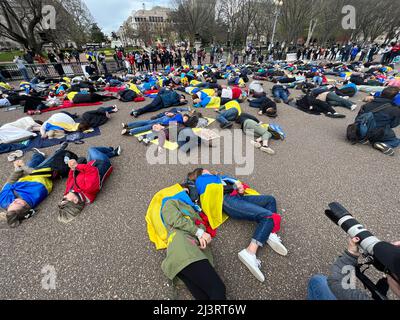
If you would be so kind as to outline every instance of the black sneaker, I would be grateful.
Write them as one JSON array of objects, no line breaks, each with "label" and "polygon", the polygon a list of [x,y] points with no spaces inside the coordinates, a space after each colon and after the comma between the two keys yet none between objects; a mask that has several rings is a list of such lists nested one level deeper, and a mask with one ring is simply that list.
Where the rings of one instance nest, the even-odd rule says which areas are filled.
[{"label": "black sneaker", "polygon": [[329,112],[325,114],[327,115],[325,116],[332,118],[345,118],[346,116],[342,114],[336,113],[333,114]]},{"label": "black sneaker", "polygon": [[380,151],[386,155],[393,156],[394,154],[394,149],[390,147],[383,143],[376,143],[372,146],[376,149]]},{"label": "black sneaker", "polygon": [[138,112],[134,110],[132,111],[131,111],[130,115],[136,118],[139,116]]},{"label": "black sneaker", "polygon": [[367,139],[362,139],[364,140],[360,140],[359,143],[363,145],[365,145],[369,144],[369,140]]},{"label": "black sneaker", "polygon": [[228,129],[232,127],[233,125],[233,123],[229,122],[223,125],[221,125],[221,128],[224,129]]},{"label": "black sneaker", "polygon": [[281,99],[277,98],[274,98],[274,101],[277,103],[281,103]]},{"label": "black sneaker", "polygon": [[62,143],[60,149],[62,150],[66,150],[67,149],[69,144],[67,142],[63,142],[65,143]]},{"label": "black sneaker", "polygon": [[116,156],[120,156],[122,152],[122,150],[121,146],[116,146],[118,147],[114,148],[114,152]]}]

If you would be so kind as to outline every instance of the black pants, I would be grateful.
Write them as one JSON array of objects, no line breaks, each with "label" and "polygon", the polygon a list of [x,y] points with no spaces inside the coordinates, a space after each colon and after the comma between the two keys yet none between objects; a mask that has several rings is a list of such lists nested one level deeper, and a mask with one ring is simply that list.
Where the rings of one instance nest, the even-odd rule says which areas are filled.
[{"label": "black pants", "polygon": [[139,115],[146,113],[157,111],[162,109],[165,108],[162,100],[160,96],[158,95],[151,103],[137,110],[136,110]]},{"label": "black pants", "polygon": [[197,300],[226,300],[226,289],[224,284],[215,270],[211,265],[208,260],[202,260],[191,264],[184,269],[177,275],[185,284],[193,296]]},{"label": "black pants", "polygon": [[24,112],[26,113],[27,111],[34,110],[40,110],[44,108],[42,107],[45,107],[43,103],[44,101],[44,99],[39,97],[25,96],[21,96],[21,100],[19,101],[20,103],[23,101],[25,102],[24,107]]},{"label": "black pants", "polygon": [[356,90],[354,88],[348,87],[349,88],[337,89],[335,90],[337,95],[342,96],[340,97],[347,96],[352,97],[356,94]]},{"label": "black pants", "polygon": [[[254,108],[259,108],[263,113],[264,114],[276,114],[277,108],[277,107],[276,103],[267,97],[266,96],[262,96],[260,97],[252,100],[249,105]],[[267,112],[268,109],[274,109],[270,112]]]},{"label": "black pants", "polygon": [[312,105],[314,109],[314,111],[323,113],[325,114],[329,112],[333,114],[336,113],[336,110],[330,105],[326,102],[322,101],[312,97],[309,98],[310,105]]}]

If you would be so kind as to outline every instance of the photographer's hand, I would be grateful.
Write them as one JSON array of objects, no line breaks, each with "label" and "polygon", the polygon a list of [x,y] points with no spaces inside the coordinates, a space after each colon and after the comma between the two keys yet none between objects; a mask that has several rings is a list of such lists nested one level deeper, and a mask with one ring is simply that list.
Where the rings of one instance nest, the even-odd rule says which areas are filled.
[{"label": "photographer's hand", "polygon": [[395,241],[397,242],[392,242],[393,245],[399,247],[400,247],[400,241]]},{"label": "photographer's hand", "polygon": [[348,244],[348,252],[353,255],[358,257],[359,256],[360,256],[358,244],[359,241],[360,243],[360,239],[358,237],[354,237],[356,238],[349,239]]}]

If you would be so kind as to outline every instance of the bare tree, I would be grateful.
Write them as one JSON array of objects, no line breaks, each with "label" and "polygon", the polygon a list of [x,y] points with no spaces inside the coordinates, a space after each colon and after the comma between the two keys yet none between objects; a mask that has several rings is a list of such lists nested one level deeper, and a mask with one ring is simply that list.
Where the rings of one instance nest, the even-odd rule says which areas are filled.
[{"label": "bare tree", "polygon": [[[92,24],[93,19],[85,5],[79,0],[0,0],[0,35],[17,42],[27,48],[31,49],[36,52],[40,52],[43,46],[47,42],[51,42],[58,44],[67,40],[75,40],[79,43],[84,43],[88,25]],[[55,7],[56,13],[56,30],[45,30],[42,23],[43,19],[43,15],[42,10],[44,5],[51,5]]]},{"label": "bare tree", "polygon": [[255,16],[253,20],[251,32],[252,34],[253,32],[258,43],[263,35],[269,41],[272,37],[273,26],[274,18],[274,12],[271,0],[262,0],[255,3],[257,9]]},{"label": "bare tree", "polygon": [[289,42],[296,42],[299,37],[303,35],[304,31],[307,27],[309,21],[310,15],[310,9],[308,1],[284,0],[279,21],[280,30],[283,38],[284,39]]},{"label": "bare tree", "polygon": [[396,1],[384,0],[374,2],[366,0],[349,0],[348,2],[356,8],[356,15],[357,19],[356,23],[357,27],[353,34],[353,40],[357,40],[362,36],[364,42],[374,42],[377,38],[385,33],[389,33],[394,30],[397,30],[400,26],[400,8]]},{"label": "bare tree", "polygon": [[0,0],[0,35],[17,42],[21,44],[26,48],[28,48],[38,52],[42,49],[43,41],[39,40],[37,36],[37,31],[40,30],[40,25],[43,18],[42,12],[43,2],[42,0]]},{"label": "bare tree", "polygon": [[187,37],[193,43],[195,39],[197,33],[204,39],[210,39],[210,29],[215,25],[215,9],[217,0],[173,0],[174,9],[171,14],[171,18],[175,24],[179,33],[182,38]]}]

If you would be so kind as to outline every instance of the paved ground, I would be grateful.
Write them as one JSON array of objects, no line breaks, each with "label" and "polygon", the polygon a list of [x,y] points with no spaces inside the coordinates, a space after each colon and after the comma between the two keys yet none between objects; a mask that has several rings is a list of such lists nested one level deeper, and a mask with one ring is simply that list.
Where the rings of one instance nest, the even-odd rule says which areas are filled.
[{"label": "paved ground", "polygon": [[[387,157],[367,146],[352,146],[345,141],[345,127],[354,120],[355,113],[341,109],[348,117],[344,119],[330,119],[323,116],[308,115],[285,105],[280,105],[278,121],[289,135],[286,141],[272,143],[278,155],[270,156],[260,152],[255,153],[255,171],[251,176],[241,178],[261,192],[276,196],[280,208],[285,210],[283,224],[282,238],[289,250],[288,257],[280,257],[268,247],[260,251],[262,269],[266,274],[266,283],[260,284],[238,260],[237,253],[247,245],[254,229],[254,224],[230,220],[221,228],[213,246],[217,270],[226,283],[228,299],[305,299],[308,278],[315,273],[327,273],[330,265],[345,246],[346,240],[345,234],[325,217],[324,210],[330,201],[339,201],[381,239],[392,240],[400,238],[396,231],[400,230],[399,213],[399,199],[400,185],[398,172],[399,156]],[[120,111],[102,129],[102,135],[88,140],[81,146],[72,146],[72,150],[82,155],[89,146],[121,144],[124,150],[123,155],[113,160],[115,171],[105,185],[95,204],[85,209],[82,215],[68,226],[57,222],[57,202],[62,195],[64,182],[56,183],[53,193],[40,207],[39,214],[16,229],[1,228],[0,234],[0,299],[170,299],[191,297],[183,288],[174,289],[161,272],[160,266],[165,253],[156,251],[148,239],[144,217],[151,198],[158,190],[183,180],[187,173],[198,165],[148,165],[145,156],[146,149],[133,138],[120,136],[120,123],[127,120],[131,104],[119,103]],[[47,265],[54,266],[57,274],[56,290],[42,290],[42,269]],[[5,180],[13,168],[5,155],[0,155],[0,182]],[[20,112],[0,112],[1,123],[14,120],[22,116]],[[235,165],[222,165],[210,167],[234,175]],[[256,114],[246,103],[243,110]],[[41,120],[48,118],[47,114],[36,117]],[[72,112],[84,112],[81,107]],[[361,104],[359,95],[355,102]],[[205,114],[214,115],[212,110]]]}]

